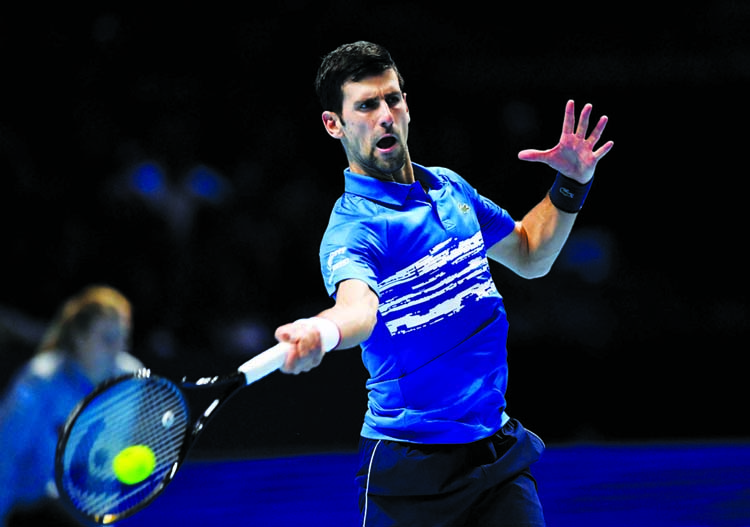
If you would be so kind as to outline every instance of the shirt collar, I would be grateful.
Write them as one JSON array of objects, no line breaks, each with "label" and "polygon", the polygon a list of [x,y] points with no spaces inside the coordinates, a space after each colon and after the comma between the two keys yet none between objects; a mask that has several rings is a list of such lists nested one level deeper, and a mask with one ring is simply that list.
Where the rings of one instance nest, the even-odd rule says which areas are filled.
[{"label": "shirt collar", "polygon": [[417,181],[410,185],[389,181],[385,181],[353,172],[348,168],[344,170],[345,180],[345,192],[357,195],[375,201],[398,206],[403,206],[414,188],[421,192],[420,181],[426,183],[428,189],[438,189],[441,185],[438,178],[425,167],[412,163]]}]

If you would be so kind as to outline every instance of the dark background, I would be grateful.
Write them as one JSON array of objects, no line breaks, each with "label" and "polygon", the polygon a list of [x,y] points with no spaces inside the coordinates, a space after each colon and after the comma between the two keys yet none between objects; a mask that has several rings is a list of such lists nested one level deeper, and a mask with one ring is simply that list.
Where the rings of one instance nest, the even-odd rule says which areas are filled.
[{"label": "dark background", "polygon": [[[611,117],[605,134],[616,146],[598,167],[596,182],[568,246],[550,276],[524,282],[498,266],[493,268],[511,318],[509,411],[550,442],[730,438],[748,437],[745,384],[748,326],[746,262],[747,150],[747,95],[750,84],[750,4],[727,0],[692,5],[524,3],[520,5],[323,2],[286,0],[264,7],[177,9],[16,9],[0,15],[0,211],[3,228],[0,280],[0,339],[4,382],[30,356],[39,333],[62,300],[93,281],[116,285],[135,305],[134,353],[155,370],[176,377],[224,372],[272,343],[274,327],[329,306],[318,269],[317,246],[333,203],[343,188],[344,152],[323,131],[312,83],[321,56],[341,43],[367,38],[387,46],[404,74],[412,119],[409,148],[416,163],[451,167],[519,218],[542,197],[555,175],[545,166],[517,161],[519,149],[553,147],[559,136],[565,101],[593,102],[595,114]],[[296,378],[276,374],[242,393],[206,432],[200,445],[208,452],[243,452],[253,449],[341,449],[355,445],[366,402],[363,369],[356,350],[331,353],[322,368]]]}]

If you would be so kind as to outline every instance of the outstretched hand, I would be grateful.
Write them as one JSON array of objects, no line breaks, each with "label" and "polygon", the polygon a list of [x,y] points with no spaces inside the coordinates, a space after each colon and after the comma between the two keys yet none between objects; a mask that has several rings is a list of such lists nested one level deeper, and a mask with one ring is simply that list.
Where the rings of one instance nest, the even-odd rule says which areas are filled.
[{"label": "outstretched hand", "polygon": [[568,177],[584,184],[592,179],[596,165],[601,158],[609,152],[613,145],[613,141],[609,141],[596,150],[594,149],[603,132],[608,120],[606,116],[601,117],[590,135],[586,137],[592,108],[592,104],[586,104],[581,111],[577,129],[575,127],[575,102],[571,100],[566,105],[562,133],[558,145],[548,150],[536,150],[530,149],[519,152],[518,158],[525,161],[538,162],[544,163]]}]

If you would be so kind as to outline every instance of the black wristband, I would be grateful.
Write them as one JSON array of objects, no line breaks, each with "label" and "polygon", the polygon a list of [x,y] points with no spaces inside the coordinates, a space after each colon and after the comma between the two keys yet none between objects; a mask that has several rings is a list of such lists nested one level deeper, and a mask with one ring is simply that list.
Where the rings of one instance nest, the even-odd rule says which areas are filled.
[{"label": "black wristband", "polygon": [[558,172],[557,176],[549,192],[549,196],[554,206],[563,211],[570,213],[576,213],[580,211],[587,196],[593,181],[593,177],[587,184],[582,184],[574,180],[563,175]]}]

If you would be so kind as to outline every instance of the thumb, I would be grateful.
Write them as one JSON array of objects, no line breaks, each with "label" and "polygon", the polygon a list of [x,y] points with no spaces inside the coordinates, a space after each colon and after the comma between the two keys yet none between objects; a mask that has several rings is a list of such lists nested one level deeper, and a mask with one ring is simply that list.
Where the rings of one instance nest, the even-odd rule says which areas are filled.
[{"label": "thumb", "polygon": [[531,149],[527,149],[519,152],[518,155],[518,159],[525,161],[537,162],[542,161],[546,158],[547,151],[543,151]]}]

